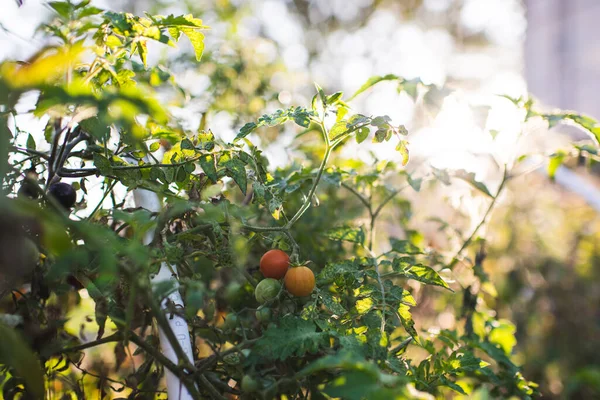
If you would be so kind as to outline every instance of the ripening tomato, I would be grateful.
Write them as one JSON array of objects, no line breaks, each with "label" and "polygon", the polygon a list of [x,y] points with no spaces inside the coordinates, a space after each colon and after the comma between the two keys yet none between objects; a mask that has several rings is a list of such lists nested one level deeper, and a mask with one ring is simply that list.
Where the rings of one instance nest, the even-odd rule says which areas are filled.
[{"label": "ripening tomato", "polygon": [[259,282],[255,289],[255,297],[258,302],[262,304],[276,297],[279,292],[281,287],[280,283],[276,280],[271,278],[267,278]]},{"label": "ripening tomato", "polygon": [[290,269],[285,276],[285,286],[288,291],[295,296],[302,297],[310,295],[315,287],[315,276],[311,269],[305,266],[297,266]]},{"label": "ripening tomato", "polygon": [[283,278],[288,270],[289,266],[289,256],[283,250],[274,249],[266,252],[262,257],[260,261],[260,270],[263,275],[267,278],[279,279]]}]

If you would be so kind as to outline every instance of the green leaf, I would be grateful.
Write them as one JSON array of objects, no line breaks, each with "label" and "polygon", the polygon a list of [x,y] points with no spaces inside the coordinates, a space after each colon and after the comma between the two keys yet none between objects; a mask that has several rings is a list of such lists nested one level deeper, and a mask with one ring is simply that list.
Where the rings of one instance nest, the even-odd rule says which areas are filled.
[{"label": "green leaf", "polygon": [[31,134],[29,134],[28,137],[26,144],[26,147],[29,149],[35,150],[36,148],[36,144],[35,140]]},{"label": "green leaf", "polygon": [[423,250],[413,244],[407,240],[401,240],[393,238],[390,238],[390,243],[392,246],[392,251],[403,254],[423,254]]},{"label": "green leaf", "polygon": [[393,260],[393,270],[408,278],[416,280],[423,283],[442,287],[452,291],[447,284],[436,271],[429,267],[421,264],[412,264],[406,261],[406,258],[401,258]]},{"label": "green leaf", "polygon": [[410,186],[417,192],[419,192],[421,188],[421,186],[423,179],[421,178],[415,179],[410,175],[408,175],[407,180]]},{"label": "green leaf", "polygon": [[365,127],[361,127],[363,128],[359,128],[356,132],[356,140],[358,144],[362,143],[364,141],[368,138],[370,132],[369,128]]},{"label": "green leaf", "polygon": [[158,150],[160,147],[160,142],[157,141],[157,142],[152,143],[149,148],[150,152],[154,152]]},{"label": "green leaf", "polygon": [[327,105],[326,96],[322,88],[316,83],[314,83],[316,89],[319,96],[321,100],[324,105]]},{"label": "green leaf", "polygon": [[139,54],[141,59],[144,66],[145,67],[147,67],[147,45],[145,40],[139,40],[137,43],[136,48]]},{"label": "green leaf", "polygon": [[365,238],[365,233],[362,227],[358,228],[348,227],[336,227],[338,228],[333,228],[323,233],[325,236],[332,240],[341,241],[347,241],[355,243],[364,244]]},{"label": "green leaf", "polygon": [[325,332],[317,332],[317,327],[313,321],[309,321],[290,315],[282,318],[279,326],[270,326],[263,334],[253,347],[250,357],[255,359],[272,361],[277,360],[285,360],[292,356],[302,357],[307,353],[315,353],[321,348],[326,347],[329,342],[329,334]]},{"label": "green leaf", "polygon": [[214,156],[212,154],[208,154],[200,157],[199,161],[202,168],[207,177],[214,183],[216,183],[218,179],[217,173],[216,169]]},{"label": "green leaf", "polygon": [[340,91],[326,97],[326,103],[329,105],[333,105],[335,104],[342,98],[343,92]]},{"label": "green leaf", "polygon": [[48,5],[52,8],[62,17],[66,19],[70,18],[70,13],[73,12],[73,8],[71,4],[69,2],[61,1],[52,1],[54,2],[49,2]]},{"label": "green leaf", "polygon": [[330,128],[329,133],[329,138],[333,140],[333,139],[337,138],[342,135],[347,131],[347,121],[343,120],[337,122]]},{"label": "green leaf", "polygon": [[465,181],[489,197],[493,198],[492,194],[489,191],[485,184],[481,182],[476,180],[475,177],[476,176],[474,172],[468,172],[463,169],[453,171],[452,176],[460,179]]},{"label": "green leaf", "polygon": [[227,161],[224,164],[227,170],[227,175],[231,177],[235,182],[245,196],[247,189],[247,175],[245,165],[242,161],[237,158],[232,158]]},{"label": "green leaf", "polygon": [[188,139],[184,139],[181,141],[180,148],[183,150],[195,150],[195,148],[192,142]]},{"label": "green leaf", "polygon": [[181,27],[180,29],[188,38],[194,49],[196,61],[200,61],[204,50],[204,34],[196,28]]},{"label": "green leaf", "polygon": [[462,387],[446,378],[447,377],[441,376],[439,382],[441,386],[446,386],[450,388],[456,392],[465,396],[467,396],[467,394],[463,389]]},{"label": "green leaf", "polygon": [[257,128],[258,126],[257,124],[253,122],[249,122],[244,125],[240,130],[238,134],[235,139],[237,140],[245,137]]},{"label": "green leaf", "polygon": [[347,310],[338,302],[327,292],[323,291],[319,291],[319,296],[322,301],[324,306],[331,311],[334,315],[342,316],[346,314]]},{"label": "green leaf", "polygon": [[22,333],[17,333],[17,331],[3,324],[0,324],[0,336],[3,340],[0,340],[0,363],[8,366],[12,368],[17,376],[24,380],[27,391],[37,399],[43,399],[45,390],[44,383],[44,373],[40,365],[40,361],[36,355],[25,342]]},{"label": "green leaf", "polygon": [[368,79],[366,83],[361,86],[347,101],[350,101],[363,92],[376,84],[382,81],[397,80],[403,80],[399,76],[392,74],[388,74],[383,76],[374,76]]},{"label": "green leaf", "polygon": [[110,162],[107,158],[102,155],[98,153],[94,153],[93,155],[93,159],[95,167],[99,170],[100,174],[105,175],[109,175],[113,172],[111,163]]},{"label": "green leaf", "polygon": [[410,311],[410,307],[404,304],[400,304],[398,310],[398,314],[400,318],[401,322],[403,326],[407,332],[414,340],[416,344],[421,344],[417,331],[414,327],[415,323],[413,319]]},{"label": "green leaf", "polygon": [[563,151],[559,151],[556,153],[551,155],[549,159],[548,164],[547,171],[549,176],[552,181],[555,177],[556,172],[560,166],[561,166],[567,154]]}]

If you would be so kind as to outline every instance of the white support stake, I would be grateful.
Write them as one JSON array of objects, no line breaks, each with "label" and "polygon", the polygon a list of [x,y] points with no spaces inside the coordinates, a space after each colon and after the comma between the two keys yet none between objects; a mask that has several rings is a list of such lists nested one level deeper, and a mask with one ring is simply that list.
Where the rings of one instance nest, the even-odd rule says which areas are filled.
[{"label": "white support stake", "polygon": [[[187,355],[189,363],[193,363],[193,355],[188,326],[186,320],[174,314],[174,316],[168,318],[169,325],[184,352]],[[167,385],[168,399],[175,400],[192,400],[192,397],[179,378],[170,371],[166,369],[166,381]],[[161,208],[160,200],[154,192],[142,189],[135,189],[133,193],[136,205],[152,212],[159,212]],[[150,278],[153,284],[173,279],[178,283],[174,274],[177,274],[176,266],[163,262],[157,274]],[[161,352],[171,361],[178,366],[179,360],[164,331],[159,328],[159,337],[161,345]],[[184,304],[179,292],[176,290],[167,297],[172,303],[179,307],[183,307]],[[154,235],[154,231],[149,231],[144,238],[144,244],[148,245],[152,242]],[[160,304],[165,309],[167,302],[167,298]]]}]

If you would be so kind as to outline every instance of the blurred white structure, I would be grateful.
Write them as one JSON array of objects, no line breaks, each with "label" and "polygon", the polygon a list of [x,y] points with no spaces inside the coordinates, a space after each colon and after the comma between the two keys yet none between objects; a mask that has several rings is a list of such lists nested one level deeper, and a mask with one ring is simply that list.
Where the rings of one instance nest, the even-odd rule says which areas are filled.
[{"label": "blurred white structure", "polygon": [[600,19],[600,0],[526,0],[527,29],[525,51],[526,79],[531,93],[547,105],[564,109],[572,109],[600,120],[600,102],[597,97],[600,90],[600,35],[597,24]]}]

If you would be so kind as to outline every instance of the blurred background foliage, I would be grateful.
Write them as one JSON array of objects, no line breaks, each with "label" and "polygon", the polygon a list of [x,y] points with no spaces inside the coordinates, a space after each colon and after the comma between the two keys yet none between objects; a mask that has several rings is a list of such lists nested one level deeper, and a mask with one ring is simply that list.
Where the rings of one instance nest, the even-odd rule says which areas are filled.
[{"label": "blurred background foliage", "polygon": [[[394,83],[382,84],[357,101],[364,113],[390,114],[394,122],[408,126],[412,160],[408,170],[418,173],[423,165],[469,169],[492,186],[499,181],[498,172],[486,156],[502,148],[512,148],[511,126],[496,129],[497,120],[505,116],[507,106],[491,95],[501,93],[519,97],[527,92],[522,73],[522,47],[525,31],[525,7],[518,0],[463,0],[201,1],[107,0],[94,2],[97,6],[141,14],[193,13],[211,27],[201,64],[195,61],[192,47],[182,42],[179,49],[156,48],[149,51],[149,65],[155,66],[156,79],[171,80],[172,90],[159,93],[186,129],[209,127],[217,136],[230,141],[240,126],[265,112],[295,104],[309,104],[314,80],[326,89],[353,92],[370,76],[390,73],[458,90],[460,97],[445,98],[447,92],[436,93],[422,106],[405,93],[398,95]],[[538,383],[545,398],[599,399],[600,393],[600,256],[597,213],[580,198],[553,183],[546,175],[534,173],[512,181],[485,232],[486,241],[480,245],[487,255],[481,266],[493,285],[472,288],[484,294],[477,313],[496,315],[497,319],[511,321],[497,329],[508,332],[504,345],[514,348],[515,359],[528,379]],[[437,186],[398,198],[383,219],[388,222],[380,228],[381,237],[422,232],[421,242],[438,250],[454,246],[452,229],[468,233],[481,216],[482,203],[467,185]],[[315,250],[306,256],[319,264],[319,233],[329,228],[319,222],[341,212],[347,220],[366,219],[359,203],[350,193],[325,187],[321,207],[310,208],[296,235],[301,248]],[[52,10],[28,0],[22,9],[12,5],[0,20],[3,29],[1,57],[25,58],[44,43],[28,41],[38,18],[48,20]],[[451,307],[459,309],[463,300],[460,295],[414,286],[418,306],[412,311],[419,330],[454,329],[457,316],[450,312]],[[283,149],[293,142],[308,154],[316,150],[310,134],[296,140],[294,131],[269,128],[259,136],[252,136],[273,166],[282,165],[295,155]],[[528,145],[515,153],[546,153],[565,142],[558,132],[531,126]],[[336,166],[355,155],[368,166],[374,163],[370,150],[348,150],[336,155]],[[472,269],[456,267],[453,276],[464,287],[477,284]],[[84,298],[70,317],[87,315]],[[98,183],[88,185],[91,193],[102,193]],[[83,218],[90,212],[83,203],[77,213]],[[432,216],[448,221],[450,228],[440,225]],[[34,127],[38,123],[33,118],[21,117]],[[477,136],[493,137],[491,145]],[[466,111],[460,104],[476,105]],[[515,329],[516,344],[509,339]]]}]

